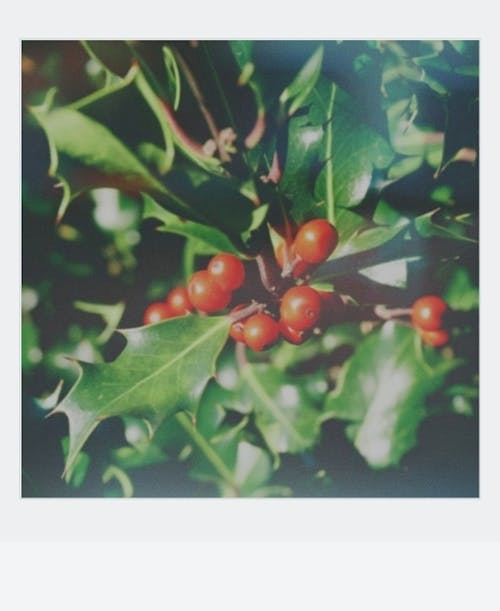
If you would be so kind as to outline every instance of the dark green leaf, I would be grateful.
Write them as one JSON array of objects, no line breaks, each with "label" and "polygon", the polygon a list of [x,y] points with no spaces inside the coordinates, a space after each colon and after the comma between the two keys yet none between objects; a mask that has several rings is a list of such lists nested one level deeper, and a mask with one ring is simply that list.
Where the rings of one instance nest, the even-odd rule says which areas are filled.
[{"label": "dark green leaf", "polygon": [[420,216],[416,217],[414,221],[417,232],[422,236],[426,238],[435,237],[445,238],[469,243],[473,244],[477,244],[477,239],[470,235],[470,225],[469,221],[472,215],[467,215],[467,217],[453,217],[445,213],[439,209],[435,209]]},{"label": "dark green leaf", "polygon": [[143,219],[154,218],[159,220],[163,223],[159,228],[160,231],[171,233],[183,236],[187,238],[194,238],[205,247],[204,254],[208,254],[220,252],[227,252],[238,254],[238,251],[224,233],[216,228],[191,221],[184,220],[162,207],[150,196],[144,195],[143,199],[144,203],[143,214]]},{"label": "dark green leaf", "polygon": [[426,415],[425,398],[442,385],[446,374],[458,365],[458,361],[442,359],[436,356],[432,365],[424,361],[419,345],[419,340],[414,330],[389,320],[378,330],[370,334],[357,348],[355,353],[346,363],[338,386],[327,398],[325,406],[326,417],[343,419],[353,422],[349,429],[349,433],[356,448],[373,468],[381,468],[398,464],[402,456],[416,444],[419,427]]},{"label": "dark green leaf", "polygon": [[280,185],[283,191],[292,201],[292,215],[298,223],[311,214],[328,218],[332,222],[336,221],[336,210],[340,207],[354,207],[364,199],[370,185],[373,169],[387,167],[393,158],[393,153],[383,138],[366,125],[360,112],[351,98],[331,81],[321,78],[305,102],[309,107],[308,114],[292,118],[290,122],[286,164]]},{"label": "dark green leaf", "polygon": [[103,419],[113,416],[133,415],[145,418],[154,430],[165,418],[180,410],[196,410],[198,401],[209,378],[214,372],[216,358],[227,338],[230,322],[226,317],[201,318],[195,315],[172,319],[145,327],[121,331],[127,341],[127,346],[114,362],[95,365],[81,362],[79,380],[52,413],[65,413],[69,420],[70,447],[65,470],[71,467],[79,451],[91,433]]}]

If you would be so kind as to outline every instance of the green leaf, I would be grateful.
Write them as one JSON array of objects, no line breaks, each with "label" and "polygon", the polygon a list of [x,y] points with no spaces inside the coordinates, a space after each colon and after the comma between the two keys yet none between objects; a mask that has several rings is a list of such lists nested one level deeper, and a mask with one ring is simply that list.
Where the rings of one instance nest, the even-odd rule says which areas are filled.
[{"label": "green leaf", "polygon": [[141,417],[148,421],[153,431],[166,418],[179,410],[196,410],[199,399],[208,380],[214,372],[216,358],[227,338],[230,322],[227,317],[207,317],[188,316],[166,320],[154,325],[120,331],[128,342],[125,349],[113,362],[99,364],[79,363],[80,371],[78,381],[52,413],[65,413],[69,421],[70,448],[66,464],[66,471],[71,467],[78,453],[91,433],[103,419],[115,416],[133,415]]},{"label": "green leaf", "polygon": [[442,296],[452,309],[462,311],[470,311],[479,307],[479,292],[478,288],[473,282],[469,272],[465,267],[453,262],[449,262],[439,270],[438,276],[443,286]]},{"label": "green leaf", "polygon": [[102,481],[104,484],[108,483],[114,479],[119,483],[121,490],[122,496],[125,498],[129,498],[133,496],[134,489],[132,482],[130,478],[124,470],[120,468],[115,465],[109,465],[103,473],[102,477]]},{"label": "green leaf", "polygon": [[244,367],[242,374],[245,384],[241,391],[247,393],[251,399],[255,416],[255,421],[265,440],[274,453],[300,453],[312,447],[317,440],[319,433],[319,413],[311,405],[311,401],[301,386],[297,385],[293,379],[272,369],[267,364],[257,365],[248,364]]},{"label": "green leaf", "polygon": [[341,207],[352,207],[358,205],[364,198],[371,183],[373,169],[387,167],[392,160],[393,154],[387,142],[363,121],[363,116],[352,98],[332,82],[322,76],[305,102],[310,107],[306,115],[293,117],[290,121],[286,162],[280,186],[284,193],[292,202],[291,212],[295,220],[300,223],[310,214],[335,219],[335,210]]},{"label": "green leaf", "polygon": [[63,187],[63,196],[58,215],[59,220],[72,199],[82,192],[93,188],[104,187],[115,187],[133,192],[148,191],[163,191],[162,185],[149,171],[138,158],[111,129],[80,109],[89,112],[97,105],[117,99],[124,93],[128,93],[128,87],[132,85],[137,75],[137,69],[132,69],[126,79],[108,89],[105,93],[101,91],[76,104],[65,107],[51,109],[51,102],[55,92],[49,92],[45,103],[37,107],[32,107],[31,111],[45,131],[48,140],[50,155],[50,163],[49,174],[58,177]]},{"label": "green leaf", "polygon": [[129,71],[132,65],[133,57],[131,50],[124,41],[116,40],[111,41],[99,40],[90,40],[88,41],[82,41],[82,45],[90,56],[100,64],[102,65],[105,70],[121,77],[125,77]]},{"label": "green leaf", "polygon": [[170,212],[161,206],[150,196],[144,195],[143,219],[154,218],[160,220],[163,224],[159,227],[159,231],[176,234],[189,238],[194,238],[206,248],[205,253],[208,254],[220,252],[226,252],[239,254],[239,252],[223,232],[213,227],[192,221],[183,220],[176,215]]},{"label": "green leaf", "polygon": [[101,316],[106,326],[99,336],[96,339],[96,343],[101,344],[106,343],[116,329],[123,315],[125,309],[125,305],[122,301],[112,305],[91,303],[82,301],[74,301],[74,307],[81,311]]},{"label": "green leaf", "polygon": [[[408,258],[402,258],[391,261],[364,268],[359,270],[359,273],[364,276],[377,283],[400,288],[406,288],[407,284],[408,268]],[[415,258],[410,259],[414,260]]]},{"label": "green leaf", "polygon": [[[75,488],[79,488],[85,480],[90,462],[90,457],[86,452],[80,451],[78,454],[72,467],[66,471],[64,479],[66,483]],[[61,445],[65,459],[68,455],[69,449],[69,438],[65,435],[61,440]]]},{"label": "green leaf", "polygon": [[415,228],[420,235],[426,238],[437,237],[455,240],[473,244],[477,244],[477,239],[469,235],[471,227],[469,222],[472,215],[470,213],[465,217],[453,217],[441,209],[434,209],[414,219]]},{"label": "green leaf", "polygon": [[426,416],[425,398],[442,385],[446,374],[459,365],[457,360],[448,360],[435,356],[432,365],[424,361],[415,330],[389,320],[377,331],[370,334],[357,348],[354,354],[346,363],[337,388],[328,395],[325,405],[325,418],[337,418],[353,422],[349,430],[354,445],[372,468],[382,468],[398,464],[402,456],[416,445],[419,426]]},{"label": "green leaf", "polygon": [[279,100],[282,105],[288,105],[288,116],[292,116],[303,104],[313,89],[320,75],[323,57],[323,46],[321,45],[299,72],[294,79],[291,84],[286,87],[280,96]]},{"label": "green leaf", "polygon": [[[193,443],[193,466],[190,473],[193,478],[203,481],[216,483],[224,496],[248,496],[265,483],[273,473],[269,454],[262,449],[248,442],[242,433],[248,419],[244,419],[235,426],[224,424],[225,412],[221,405],[213,400],[217,395],[212,392],[203,396],[199,409],[196,426],[183,414],[178,415],[178,420]],[[212,389],[218,385],[211,384]]]}]

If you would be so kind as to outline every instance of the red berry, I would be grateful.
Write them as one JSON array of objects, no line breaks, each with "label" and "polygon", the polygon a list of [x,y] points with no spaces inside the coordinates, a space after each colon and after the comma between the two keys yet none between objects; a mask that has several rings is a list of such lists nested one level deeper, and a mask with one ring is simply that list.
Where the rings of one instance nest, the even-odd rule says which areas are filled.
[{"label": "red berry", "polygon": [[263,313],[259,313],[251,316],[247,319],[244,325],[244,339],[248,347],[256,351],[261,351],[273,345],[278,340],[280,332],[278,324],[271,316]]},{"label": "red berry", "polygon": [[144,314],[143,321],[145,325],[153,324],[172,317],[174,315],[169,305],[163,302],[154,302],[147,307]]},{"label": "red berry", "polygon": [[245,278],[245,269],[243,263],[235,256],[231,254],[223,253],[212,258],[208,265],[207,270],[220,286],[223,290],[231,292],[241,287]]},{"label": "red berry", "polygon": [[193,306],[190,301],[188,295],[186,288],[182,287],[175,287],[168,295],[166,301],[173,313],[173,316],[181,316],[187,314],[193,310]]},{"label": "red berry", "polygon": [[446,344],[449,340],[449,334],[446,330],[441,329],[433,331],[420,330],[419,332],[423,342],[435,347],[440,347]]},{"label": "red berry", "polygon": [[[232,324],[230,328],[230,337],[236,341],[241,342],[245,342],[244,335],[244,324],[247,319],[248,318],[244,318],[237,321]],[[248,306],[245,304],[240,304],[231,310],[230,314],[235,313],[243,309]]]},{"label": "red berry", "polygon": [[291,287],[283,296],[280,308],[280,315],[286,325],[296,330],[301,331],[312,327],[319,319],[321,312],[321,299],[317,291],[308,286]]},{"label": "red berry", "polygon": [[[283,240],[278,243],[278,245],[276,248],[275,253],[276,261],[282,270],[284,266],[285,256],[285,246],[286,242]],[[310,266],[306,262],[299,260],[295,265],[292,274],[294,278],[300,278],[306,273]],[[295,259],[296,255],[294,248],[291,246],[289,255],[292,261]]]},{"label": "red berry", "polygon": [[418,328],[427,331],[436,331],[441,328],[443,316],[447,309],[447,303],[441,298],[434,295],[427,295],[416,300],[413,305],[411,311],[411,317],[413,325]]},{"label": "red berry", "polygon": [[187,288],[188,296],[191,303],[195,308],[204,312],[214,312],[225,308],[229,303],[231,299],[231,293],[222,289],[221,287],[208,271],[204,270],[193,273],[189,281]]},{"label": "red berry", "polygon": [[279,327],[281,335],[284,339],[293,344],[299,345],[307,338],[304,331],[299,331],[290,327],[280,318]]},{"label": "red berry", "polygon": [[328,258],[338,244],[338,232],[334,226],[324,219],[314,219],[304,224],[299,230],[294,241],[295,252],[307,263],[316,264],[323,262]]}]

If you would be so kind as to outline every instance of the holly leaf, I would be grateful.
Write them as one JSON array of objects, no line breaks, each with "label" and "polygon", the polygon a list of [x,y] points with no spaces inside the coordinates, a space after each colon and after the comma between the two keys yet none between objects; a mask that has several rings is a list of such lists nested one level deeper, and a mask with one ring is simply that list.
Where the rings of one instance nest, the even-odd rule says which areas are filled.
[{"label": "holly leaf", "polygon": [[362,114],[351,97],[330,80],[320,77],[313,90],[303,104],[309,107],[307,114],[295,117],[290,120],[286,162],[280,186],[284,193],[292,202],[291,212],[295,220],[300,223],[309,215],[324,216],[334,223],[338,207],[356,207],[364,198],[370,185],[374,168],[386,168],[393,159],[393,153],[387,142],[376,132],[367,125]]},{"label": "holly leaf", "polygon": [[477,244],[477,239],[471,235],[471,214],[459,216],[454,216],[439,208],[430,211],[415,218],[414,222],[416,230],[421,236],[426,238],[437,237],[455,240],[472,244]]},{"label": "holly leaf", "polygon": [[247,364],[242,371],[244,383],[241,391],[249,396],[252,403],[256,426],[260,431],[269,447],[274,453],[289,453],[294,454],[302,452],[314,446],[319,434],[319,412],[311,405],[311,401],[301,386],[295,383],[294,379],[263,364],[259,365]]},{"label": "holly leaf", "polygon": [[325,404],[325,418],[336,418],[349,421],[348,433],[354,445],[371,467],[378,469],[398,464],[402,456],[416,445],[418,429],[426,416],[425,398],[442,386],[446,374],[458,366],[460,361],[453,359],[443,359],[435,350],[430,364],[424,360],[420,342],[414,330],[390,320],[359,344],[354,354],[346,363],[337,388],[328,395]]},{"label": "holly leaf", "polygon": [[164,419],[180,410],[196,410],[199,399],[206,384],[215,371],[215,361],[227,338],[230,322],[228,317],[205,317],[187,316],[168,320],[153,325],[120,331],[127,341],[125,349],[113,362],[98,364],[79,362],[80,373],[76,384],[52,413],[64,413],[69,421],[69,449],[65,470],[70,469],[83,445],[100,422],[108,417],[130,415],[144,418],[149,424],[151,431],[155,430]]},{"label": "holly leaf", "polygon": [[187,238],[195,238],[197,243],[203,244],[206,254],[221,252],[226,252],[239,254],[239,252],[223,232],[212,226],[206,225],[192,221],[184,220],[161,206],[151,196],[143,195],[143,219],[153,218],[159,220],[163,224],[158,227],[158,231],[180,235]]}]

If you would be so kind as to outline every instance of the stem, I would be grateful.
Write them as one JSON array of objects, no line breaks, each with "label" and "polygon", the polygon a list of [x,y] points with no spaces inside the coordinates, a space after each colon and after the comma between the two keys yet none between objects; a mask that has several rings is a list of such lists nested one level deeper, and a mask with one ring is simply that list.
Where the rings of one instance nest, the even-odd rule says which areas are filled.
[{"label": "stem", "polygon": [[233,323],[246,318],[256,313],[262,312],[265,308],[267,304],[258,303],[254,301],[249,305],[242,309],[235,312],[228,314]]},{"label": "stem", "polygon": [[191,421],[185,412],[180,412],[175,416],[178,422],[197,446],[203,453],[209,462],[224,480],[233,490],[236,496],[239,496],[239,491],[232,474],[220,457],[214,450],[210,444],[199,432],[193,425]]},{"label": "stem", "polygon": [[236,361],[238,365],[238,368],[242,371],[248,363],[246,352],[246,347],[244,343],[240,342],[236,342],[235,349],[235,355]]},{"label": "stem", "polygon": [[388,308],[384,305],[380,304],[374,307],[374,312],[376,316],[384,320],[389,320],[393,318],[405,316],[409,316],[411,313],[411,308]]},{"label": "stem", "polygon": [[173,51],[189,86],[196,100],[210,132],[215,142],[222,161],[226,162],[231,160],[225,149],[221,145],[219,136],[220,132],[214,119],[208,108],[204,97],[192,72],[187,63],[177,49],[174,49]]},{"label": "stem", "polygon": [[332,155],[333,149],[333,110],[336,90],[336,86],[332,86],[332,90],[328,107],[326,134],[326,148],[328,156],[326,163],[326,177],[325,175],[326,186],[327,217],[329,222],[334,225],[336,222],[334,194],[334,186],[333,163]]}]

